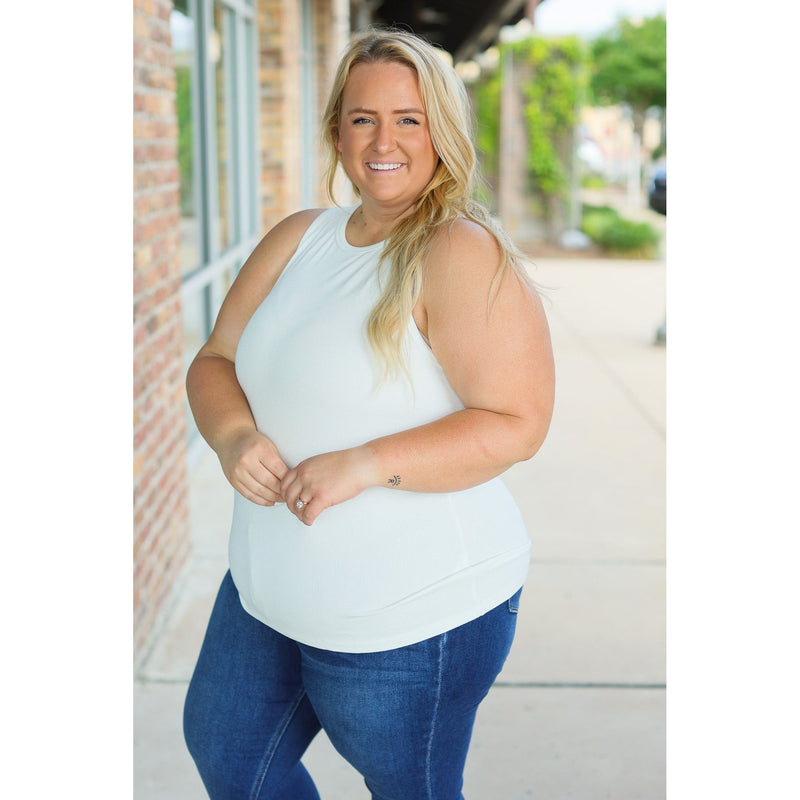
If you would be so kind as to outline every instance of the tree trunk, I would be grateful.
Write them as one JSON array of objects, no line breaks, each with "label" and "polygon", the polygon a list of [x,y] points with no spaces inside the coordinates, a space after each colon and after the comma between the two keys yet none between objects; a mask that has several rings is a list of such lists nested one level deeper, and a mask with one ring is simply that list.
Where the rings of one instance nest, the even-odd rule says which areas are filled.
[{"label": "tree trunk", "polygon": [[632,108],[632,117],[635,139],[638,143],[639,147],[639,160],[641,167],[639,173],[639,190],[645,192],[645,171],[644,166],[648,160],[647,156],[649,155],[644,148],[644,127],[646,116],[646,109]]}]

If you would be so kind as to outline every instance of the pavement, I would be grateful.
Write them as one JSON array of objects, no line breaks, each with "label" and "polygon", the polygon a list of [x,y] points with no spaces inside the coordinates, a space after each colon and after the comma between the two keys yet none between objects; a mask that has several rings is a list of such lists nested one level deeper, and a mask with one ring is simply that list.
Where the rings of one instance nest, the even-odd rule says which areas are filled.
[{"label": "pavement", "polygon": [[[533,544],[530,572],[522,598],[515,644],[505,667],[479,711],[465,774],[465,800],[602,800],[659,800],[666,796],[665,513],[665,347],[655,344],[655,334],[665,315],[665,269],[664,262],[568,259],[538,259],[531,274],[544,291],[557,365],[557,401],[551,431],[542,449],[531,461],[514,466],[503,477],[522,509]],[[201,800],[207,796],[183,743],[181,728],[182,703],[218,585],[226,569],[226,546],[233,497],[210,450],[192,474],[191,511],[194,552],[160,632],[136,671],[134,698],[134,797],[138,800]],[[361,777],[335,752],[323,732],[313,742],[304,760],[324,800],[370,800]]]}]

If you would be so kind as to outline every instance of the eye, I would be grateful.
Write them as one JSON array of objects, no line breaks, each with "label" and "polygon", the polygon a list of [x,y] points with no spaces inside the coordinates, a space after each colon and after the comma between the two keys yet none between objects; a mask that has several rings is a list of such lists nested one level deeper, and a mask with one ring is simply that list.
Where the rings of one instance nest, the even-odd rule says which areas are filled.
[{"label": "eye", "polygon": [[401,124],[404,125],[420,125],[419,121],[413,118],[402,118],[404,119],[400,120]]},{"label": "eye", "polygon": [[360,118],[356,118],[352,120],[352,124],[355,125],[359,125],[371,123],[371,119],[362,117]]}]

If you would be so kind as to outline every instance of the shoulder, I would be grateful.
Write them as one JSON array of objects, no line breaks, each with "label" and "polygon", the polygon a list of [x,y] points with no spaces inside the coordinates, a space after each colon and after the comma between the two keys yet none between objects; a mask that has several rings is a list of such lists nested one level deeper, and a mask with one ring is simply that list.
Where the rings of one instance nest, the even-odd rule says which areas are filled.
[{"label": "shoulder", "polygon": [[247,276],[251,273],[256,280],[263,280],[270,284],[275,280],[295,252],[302,238],[314,220],[324,213],[325,209],[307,209],[289,215],[269,230],[256,247],[242,269],[242,275]]},{"label": "shoulder", "polygon": [[328,209],[318,208],[297,211],[285,218],[271,229],[265,238],[278,239],[286,240],[287,243],[292,243],[296,246],[313,221],[323,214]]},{"label": "shoulder", "polygon": [[431,256],[446,257],[466,257],[475,256],[479,258],[494,255],[499,257],[500,251],[497,240],[488,230],[478,223],[463,217],[459,217],[454,221],[442,226],[434,236],[430,250]]},{"label": "shoulder", "polygon": [[478,223],[465,218],[460,218],[444,226],[434,235],[424,261],[424,274],[425,294],[430,297],[439,293],[468,287],[473,291],[487,291],[497,272],[502,260],[501,248],[494,235]]}]

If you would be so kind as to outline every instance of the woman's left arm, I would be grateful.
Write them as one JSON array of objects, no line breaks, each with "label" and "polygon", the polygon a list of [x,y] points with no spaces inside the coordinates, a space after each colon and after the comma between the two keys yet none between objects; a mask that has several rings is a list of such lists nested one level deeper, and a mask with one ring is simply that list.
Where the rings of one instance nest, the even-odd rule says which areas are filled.
[{"label": "woman's left arm", "polygon": [[[446,492],[464,490],[498,476],[515,463],[529,459],[539,450],[549,427],[554,401],[554,367],[548,326],[539,296],[509,269],[496,287],[492,284],[501,255],[492,236],[476,223],[458,221],[435,241],[426,263],[422,298],[414,314],[418,327],[428,340],[449,381],[466,408],[431,423],[371,441],[359,447],[312,457],[288,472],[281,487],[288,506],[304,522],[310,525],[323,509],[357,495],[367,487],[378,485],[420,492]],[[298,511],[294,505],[298,498],[310,501]]]}]

